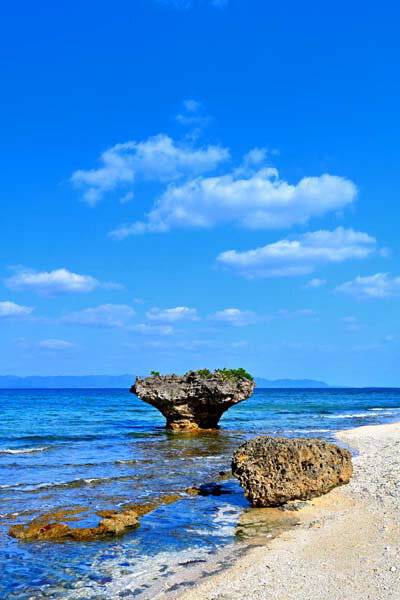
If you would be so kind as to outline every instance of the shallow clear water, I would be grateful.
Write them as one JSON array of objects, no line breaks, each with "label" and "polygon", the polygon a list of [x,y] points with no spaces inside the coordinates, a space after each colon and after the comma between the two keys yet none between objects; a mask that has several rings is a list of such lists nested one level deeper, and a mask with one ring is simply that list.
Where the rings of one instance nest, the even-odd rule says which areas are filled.
[{"label": "shallow clear water", "polygon": [[41,513],[58,508],[89,507],[79,525],[92,525],[98,522],[95,512],[175,491],[180,493],[188,487],[217,479],[219,471],[229,471],[231,454],[240,443],[257,434],[322,437],[331,440],[336,430],[400,419],[400,390],[380,389],[263,390],[257,389],[252,398],[230,409],[222,418],[219,432],[193,435],[166,432],[163,427],[163,419],[157,411],[124,390],[0,390],[0,557],[1,565],[0,598],[68,598],[107,598],[111,592],[119,589],[118,581],[134,577],[137,595],[159,577],[166,578],[187,561],[198,559],[243,536],[243,516],[249,507],[235,480],[223,484],[232,493],[218,497],[193,497],[184,495],[179,502],[162,506],[142,518],[140,527],[122,538],[83,543],[72,542],[54,543],[19,541],[8,536],[7,531],[11,525],[30,521]]}]

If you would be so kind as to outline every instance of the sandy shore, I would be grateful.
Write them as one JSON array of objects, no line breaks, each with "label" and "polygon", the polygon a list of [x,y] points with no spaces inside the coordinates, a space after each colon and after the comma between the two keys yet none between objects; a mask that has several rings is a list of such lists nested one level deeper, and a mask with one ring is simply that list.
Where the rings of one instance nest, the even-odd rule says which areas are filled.
[{"label": "sandy shore", "polygon": [[286,532],[266,545],[253,548],[232,566],[198,584],[185,593],[173,596],[182,600],[225,600],[246,599],[269,600],[400,600],[400,423],[367,427],[340,432],[337,438],[359,453],[354,459],[355,474],[350,484],[336,489],[322,498],[317,499],[296,514],[301,522],[299,526]]}]

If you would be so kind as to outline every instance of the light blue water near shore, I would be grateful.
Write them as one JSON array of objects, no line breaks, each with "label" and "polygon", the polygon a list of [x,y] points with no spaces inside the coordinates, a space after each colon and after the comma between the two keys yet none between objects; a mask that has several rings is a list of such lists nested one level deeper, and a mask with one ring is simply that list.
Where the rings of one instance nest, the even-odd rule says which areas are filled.
[{"label": "light blue water near shore", "polygon": [[158,412],[124,390],[0,390],[0,561],[1,567],[0,598],[107,598],[112,588],[117,598],[122,578],[135,582],[131,590],[138,595],[160,577],[166,578],[186,562],[203,557],[238,538],[237,522],[248,505],[235,481],[225,483],[231,494],[215,497],[185,497],[177,503],[162,506],[142,518],[140,527],[122,538],[83,543],[72,542],[54,543],[18,541],[6,535],[10,525],[28,522],[40,514],[57,508],[68,509],[85,506],[91,508],[80,525],[97,525],[96,510],[123,507],[124,503],[140,501],[216,479],[220,470],[229,471],[232,451],[244,441],[258,434],[320,437],[332,440],[336,430],[400,420],[400,390],[381,389],[257,390],[251,398],[224,414],[219,432],[191,435],[166,432]]}]

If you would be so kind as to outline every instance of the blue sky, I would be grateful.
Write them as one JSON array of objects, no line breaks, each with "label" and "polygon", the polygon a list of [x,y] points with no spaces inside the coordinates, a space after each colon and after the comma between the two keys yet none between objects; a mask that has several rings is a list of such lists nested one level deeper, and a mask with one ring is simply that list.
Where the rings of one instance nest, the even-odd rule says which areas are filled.
[{"label": "blue sky", "polygon": [[330,6],[283,1],[278,7],[259,0],[131,0],[112,3],[16,3],[4,9],[0,26],[2,166],[1,214],[0,373],[21,375],[146,373],[150,370],[181,372],[198,367],[243,366],[256,375],[272,378],[314,378],[347,385],[400,385],[398,370],[400,339],[399,322],[400,274],[398,233],[399,45],[397,27],[399,13],[394,3],[336,3]]}]

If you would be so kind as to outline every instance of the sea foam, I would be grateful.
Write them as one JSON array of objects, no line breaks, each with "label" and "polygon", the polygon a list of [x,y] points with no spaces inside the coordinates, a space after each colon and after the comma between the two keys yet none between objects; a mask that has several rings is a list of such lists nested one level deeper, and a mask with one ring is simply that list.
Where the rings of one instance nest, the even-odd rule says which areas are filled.
[{"label": "sea foam", "polygon": [[21,448],[13,449],[6,448],[4,449],[0,449],[0,454],[12,454],[10,455],[19,454],[27,454],[39,452],[43,452],[50,449],[50,447],[44,446],[42,447]]}]

